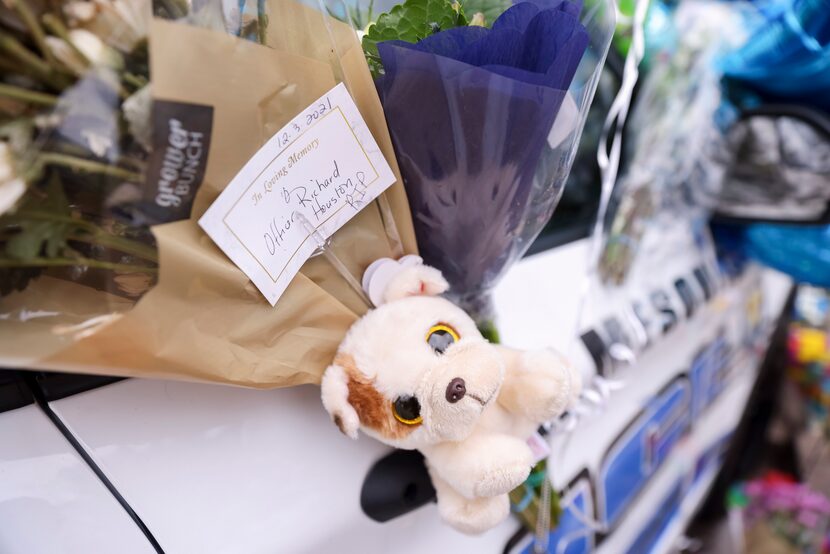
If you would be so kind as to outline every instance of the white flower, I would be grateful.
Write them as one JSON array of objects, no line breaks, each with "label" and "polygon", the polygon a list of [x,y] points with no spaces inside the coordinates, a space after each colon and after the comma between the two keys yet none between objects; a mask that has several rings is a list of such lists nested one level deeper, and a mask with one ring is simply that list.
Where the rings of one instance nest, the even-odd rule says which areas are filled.
[{"label": "white flower", "polygon": [[104,204],[106,208],[113,208],[123,204],[127,204],[139,202],[142,200],[142,193],[140,188],[133,183],[120,183],[106,198]]},{"label": "white flower", "polygon": [[56,112],[50,112],[46,113],[41,113],[34,116],[33,121],[36,128],[41,131],[44,131],[56,128],[62,123],[63,119],[60,113]]},{"label": "white flower", "polygon": [[126,53],[132,51],[136,44],[147,36],[152,15],[152,0],[93,0],[70,2],[64,6],[64,12],[69,20],[72,27],[84,28],[102,38],[108,45]]},{"label": "white flower", "polygon": [[475,26],[486,27],[485,15],[481,12],[476,12],[472,18],[469,23],[470,26]]},{"label": "white flower", "polygon": [[97,14],[98,10],[93,2],[85,1],[73,1],[71,2],[67,2],[63,7],[63,11],[70,23],[73,27],[83,23],[91,22]]},{"label": "white flower", "polygon": [[46,36],[45,39],[49,48],[56,59],[62,63],[76,75],[82,75],[86,69],[86,63],[71,46],[63,39],[53,36]]},{"label": "white flower", "polygon": [[130,132],[137,141],[149,151],[152,144],[152,136],[151,119],[153,100],[151,85],[145,85],[126,99],[122,105],[122,109],[124,117],[128,124]]},{"label": "white flower", "polygon": [[86,129],[81,131],[81,137],[85,140],[90,151],[94,153],[98,157],[103,158],[109,149],[113,147],[113,142],[111,138],[91,130]]},{"label": "white flower", "polygon": [[13,162],[11,149],[8,144],[4,142],[0,142],[0,215],[10,211],[16,204],[26,190],[26,183],[16,173]]},{"label": "white flower", "polygon": [[110,67],[116,69],[123,67],[123,59],[118,52],[103,42],[98,36],[91,32],[84,29],[74,29],[69,32],[69,37],[72,42],[93,65]]}]

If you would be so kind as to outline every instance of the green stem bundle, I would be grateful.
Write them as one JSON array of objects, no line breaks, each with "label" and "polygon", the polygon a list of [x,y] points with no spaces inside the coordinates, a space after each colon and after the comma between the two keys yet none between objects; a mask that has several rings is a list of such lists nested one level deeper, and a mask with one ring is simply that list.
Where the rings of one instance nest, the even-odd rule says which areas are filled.
[{"label": "green stem bundle", "polygon": [[187,4],[183,5],[179,0],[160,0],[160,3],[164,8],[172,19],[176,19],[184,17],[188,13]]},{"label": "green stem bundle", "polygon": [[24,1],[18,0],[6,0],[17,13],[22,21],[28,28],[33,40],[41,52],[47,63],[54,66],[56,61],[45,39],[45,33],[37,18]]},{"label": "green stem bundle", "polygon": [[19,62],[28,74],[45,84],[61,91],[72,83],[66,77],[65,75],[56,72],[52,65],[42,59],[22,45],[15,37],[5,32],[0,31],[0,52],[3,52],[15,61]]},{"label": "green stem bundle", "polygon": [[154,263],[159,262],[156,250],[142,243],[108,233],[93,223],[72,217],[47,212],[25,211],[18,211],[15,216],[24,219],[50,221],[69,224],[86,232],[88,236],[78,235],[71,236],[69,240],[77,240],[100,245],[132,255]]},{"label": "green stem bundle", "polygon": [[34,259],[24,260],[20,260],[0,258],[0,268],[55,267],[85,266],[87,267],[117,271],[123,273],[139,273],[158,274],[158,268],[145,266],[118,263],[98,260],[87,258],[49,258],[39,257]]},{"label": "green stem bundle", "polygon": [[53,34],[64,41],[87,67],[91,66],[91,62],[89,59],[75,44],[70,38],[68,30],[60,19],[51,13],[48,13],[43,16],[43,23]]},{"label": "green stem bundle", "polygon": [[0,49],[23,64],[37,74],[43,77],[49,77],[51,72],[51,67],[47,62],[43,60],[23,46],[19,41],[10,34],[0,31]]},{"label": "green stem bundle", "polygon": [[123,80],[127,83],[132,86],[136,89],[140,89],[147,85],[148,83],[146,79],[142,77],[129,72],[124,72],[122,76]]},{"label": "green stem bundle", "polygon": [[138,173],[120,167],[59,153],[51,152],[39,154],[37,163],[44,165],[48,165],[64,167],[78,172],[98,174],[137,183],[142,183],[142,176]]},{"label": "green stem bundle", "polygon": [[30,104],[51,107],[55,106],[58,101],[58,97],[53,95],[34,91],[24,88],[0,83],[0,97],[3,97],[24,102]]},{"label": "green stem bundle", "polygon": [[257,0],[257,19],[258,23],[257,27],[258,39],[259,43],[265,45],[267,41],[267,37],[268,17],[264,0]]}]

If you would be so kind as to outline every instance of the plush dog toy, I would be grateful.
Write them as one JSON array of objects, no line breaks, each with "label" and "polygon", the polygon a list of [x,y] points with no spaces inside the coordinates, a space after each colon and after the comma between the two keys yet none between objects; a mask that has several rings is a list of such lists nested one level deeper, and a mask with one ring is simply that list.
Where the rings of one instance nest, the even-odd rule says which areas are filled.
[{"label": "plush dog toy", "polygon": [[438,270],[424,265],[417,256],[408,256],[398,261],[386,259],[374,263],[364,277],[364,288],[376,306],[351,327],[322,379],[322,402],[342,433],[356,439],[358,429],[393,447],[422,451],[437,494],[440,515],[456,529],[468,533],[480,533],[502,522],[509,514],[508,492],[525,482],[534,460],[526,440],[542,422],[558,416],[581,391],[580,377],[561,356],[551,351],[524,352],[492,344],[483,339],[471,317],[441,295],[449,286]]}]

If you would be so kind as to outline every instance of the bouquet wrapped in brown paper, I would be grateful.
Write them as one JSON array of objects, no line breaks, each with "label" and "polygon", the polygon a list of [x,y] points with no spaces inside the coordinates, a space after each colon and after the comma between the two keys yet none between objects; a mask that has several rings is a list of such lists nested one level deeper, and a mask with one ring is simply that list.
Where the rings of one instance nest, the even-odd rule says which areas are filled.
[{"label": "bouquet wrapped in brown paper", "polygon": [[[342,274],[322,257],[309,259],[273,308],[243,273],[197,225],[197,221],[248,160],[276,131],[340,81],[346,86],[396,177],[397,168],[380,104],[354,30],[316,9],[292,0],[263,0],[239,9],[237,2],[166,0],[101,0],[61,2],[5,0],[0,4],[0,348],[0,366],[117,375],[199,380],[257,387],[274,387],[317,382],[349,326],[367,307]],[[356,277],[376,258],[413,253],[416,248],[405,194],[399,180],[331,237],[330,249]]]}]

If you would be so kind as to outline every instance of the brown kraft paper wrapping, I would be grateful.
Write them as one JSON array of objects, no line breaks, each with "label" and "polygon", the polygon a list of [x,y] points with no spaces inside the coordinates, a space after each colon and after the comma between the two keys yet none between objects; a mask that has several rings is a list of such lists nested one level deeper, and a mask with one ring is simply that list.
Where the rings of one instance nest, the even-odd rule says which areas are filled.
[{"label": "brown kraft paper wrapping", "polygon": [[[66,292],[52,295],[49,309],[61,312],[59,318],[73,333],[56,336],[53,318],[38,328],[19,323],[0,333],[0,352],[13,341],[28,346],[16,348],[15,357],[29,367],[87,373],[206,381],[264,388],[317,383],[349,326],[367,308],[330,264],[320,257],[307,262],[273,309],[248,279],[199,228],[196,221],[247,160],[284,123],[343,79],[395,174],[399,176],[381,107],[354,31],[347,26],[289,0],[272,0],[269,4],[272,13],[268,48],[217,32],[154,19],[150,35],[151,72],[154,98],[214,106],[214,117],[209,156],[204,181],[195,197],[190,219],[153,227],[160,258],[159,282],[128,312],[122,299],[70,283],[43,278],[11,300],[26,306],[28,301],[47,304],[36,291],[50,285]],[[400,179],[384,194],[385,201],[371,203],[332,238],[332,249],[358,279],[367,265],[379,257],[414,253],[416,249],[406,197]],[[84,303],[70,293],[73,288],[93,298],[98,308],[105,304],[114,315],[96,318],[96,327],[86,324]],[[332,59],[331,40],[337,45]],[[283,41],[270,40],[273,33]]]}]

